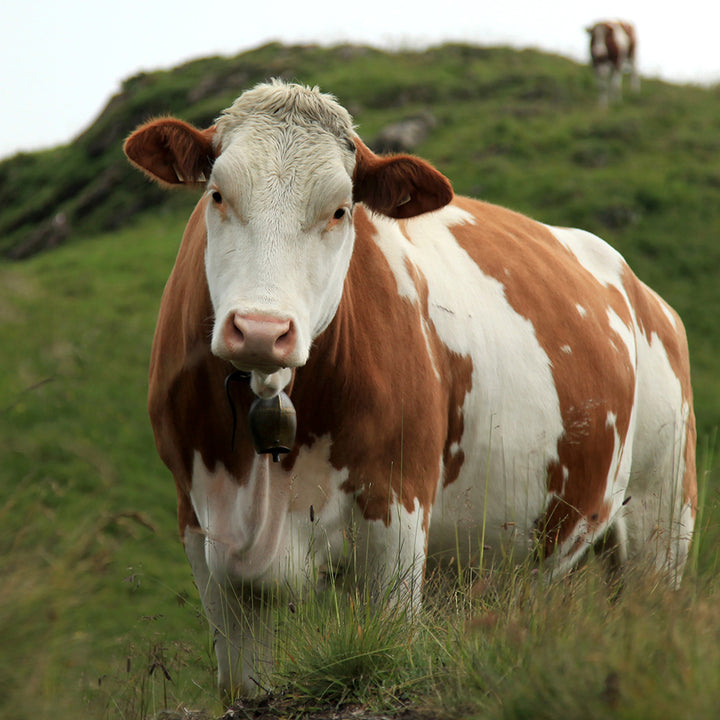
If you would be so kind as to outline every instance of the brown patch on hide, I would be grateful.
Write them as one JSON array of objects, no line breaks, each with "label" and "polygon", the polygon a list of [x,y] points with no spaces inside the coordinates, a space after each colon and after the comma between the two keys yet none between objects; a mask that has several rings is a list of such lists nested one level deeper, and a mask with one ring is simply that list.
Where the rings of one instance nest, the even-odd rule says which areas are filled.
[{"label": "brown patch on hide", "polygon": [[[632,322],[629,309],[617,288],[602,285],[555,237],[546,227],[512,211],[458,197],[457,204],[477,217],[477,224],[456,226],[453,231],[459,242],[484,272],[502,284],[508,301],[515,311],[532,322],[538,342],[548,356],[558,396],[564,431],[557,443],[558,460],[548,464],[548,491],[554,495],[548,510],[538,524],[539,535],[547,539],[545,551],[550,554],[556,544],[569,536],[579,519],[601,513],[613,457],[616,450],[615,429],[621,446],[627,434],[633,401],[635,374],[630,355],[621,336],[611,327],[608,315],[609,310],[629,329]],[[616,417],[614,430],[608,419]],[[584,308],[584,316],[576,307]]]}]

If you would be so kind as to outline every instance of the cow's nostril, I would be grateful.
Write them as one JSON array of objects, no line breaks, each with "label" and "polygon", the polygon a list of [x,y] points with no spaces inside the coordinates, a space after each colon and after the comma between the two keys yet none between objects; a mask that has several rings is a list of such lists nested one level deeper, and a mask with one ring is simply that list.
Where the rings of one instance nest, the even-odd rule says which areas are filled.
[{"label": "cow's nostril", "polygon": [[275,343],[275,347],[279,350],[290,348],[295,345],[295,334],[296,336],[294,325],[290,320],[286,331],[279,335]]},{"label": "cow's nostril", "polygon": [[235,314],[232,319],[230,331],[235,336],[238,341],[242,342],[244,339],[244,334],[242,328],[242,319],[240,315]]},{"label": "cow's nostril", "polygon": [[228,349],[235,351],[241,348],[245,341],[245,334],[242,328],[242,320],[240,315],[233,315],[229,317],[225,323],[223,333],[223,340]]}]

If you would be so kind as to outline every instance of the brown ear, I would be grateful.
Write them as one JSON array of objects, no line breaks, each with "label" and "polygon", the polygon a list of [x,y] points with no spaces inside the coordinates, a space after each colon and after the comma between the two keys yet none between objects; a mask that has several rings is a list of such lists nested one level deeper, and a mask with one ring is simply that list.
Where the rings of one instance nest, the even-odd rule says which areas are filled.
[{"label": "brown ear", "polygon": [[373,211],[395,218],[408,218],[443,207],[453,199],[453,192],[449,180],[424,160],[410,155],[399,155],[384,157],[375,154],[355,136],[354,141],[356,148],[356,164],[353,176],[353,199],[366,205]]},{"label": "brown ear", "polygon": [[182,121],[172,118],[154,120],[139,127],[129,136],[124,145],[124,151],[130,161],[150,177],[161,184],[173,186],[185,184],[195,185],[204,182],[209,176],[216,154],[213,144],[215,130],[214,126],[202,131]]}]

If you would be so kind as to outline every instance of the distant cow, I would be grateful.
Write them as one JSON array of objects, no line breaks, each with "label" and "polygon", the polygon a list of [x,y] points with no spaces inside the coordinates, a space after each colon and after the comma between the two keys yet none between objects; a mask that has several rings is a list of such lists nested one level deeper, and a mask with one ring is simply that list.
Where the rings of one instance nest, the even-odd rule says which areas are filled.
[{"label": "distant cow", "polygon": [[590,54],[598,85],[600,103],[604,106],[620,100],[622,95],[622,72],[628,71],[631,75],[631,89],[635,91],[639,90],[639,78],[636,65],[636,33],[632,24],[618,20],[609,20],[596,23],[586,29],[590,36]]},{"label": "distant cow", "polygon": [[[207,615],[215,630],[220,688],[228,695],[250,691],[258,663],[268,661],[272,634],[260,607],[271,594],[306,587],[333,568],[366,582],[369,591],[411,608],[420,604],[426,560],[459,555],[463,564],[496,558],[536,558],[541,571],[558,576],[568,572],[599,541],[612,548],[613,562],[638,559],[677,585],[685,564],[695,516],[695,430],[686,340],[680,317],[633,274],[617,251],[586,231],[548,227],[506,209],[454,195],[447,179],[425,161],[408,155],[377,157],[357,137],[350,115],[333,97],[301,86],[272,82],[247,91],[205,131],[168,117],[149,122],[130,135],[124,149],[133,163],[163,185],[203,184],[204,192],[189,222],[161,303],[150,367],[149,409],[158,449],[176,481],[180,530]],[[256,396],[276,397],[284,389],[297,411],[297,439],[277,463],[253,450],[246,416]],[[235,370],[248,373],[248,382],[229,382],[230,405],[223,383]]]}]

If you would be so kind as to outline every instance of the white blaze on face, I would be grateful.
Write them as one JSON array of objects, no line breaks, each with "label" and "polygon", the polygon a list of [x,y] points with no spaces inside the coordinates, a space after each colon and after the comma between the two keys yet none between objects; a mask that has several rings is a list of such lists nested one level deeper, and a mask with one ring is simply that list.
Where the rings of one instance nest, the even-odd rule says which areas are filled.
[{"label": "white blaze on face", "polygon": [[[354,155],[344,140],[319,127],[278,122],[275,118],[263,116],[246,119],[219,139],[224,150],[216,160],[208,186],[206,272],[215,318],[211,350],[242,369],[273,373],[281,367],[296,367],[305,364],[312,341],[328,326],[338,307],[353,246],[351,174],[354,166]],[[281,358],[264,357],[257,351],[250,357],[227,342],[228,327],[234,333],[233,318],[248,319],[253,322],[285,324],[292,328],[293,342]]]}]

